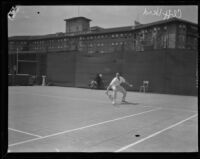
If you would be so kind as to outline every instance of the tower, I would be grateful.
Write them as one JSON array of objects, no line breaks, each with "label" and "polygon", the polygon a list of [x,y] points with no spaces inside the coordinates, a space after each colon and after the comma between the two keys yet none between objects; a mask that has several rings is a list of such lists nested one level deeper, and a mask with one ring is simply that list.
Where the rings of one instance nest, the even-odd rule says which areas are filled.
[{"label": "tower", "polygon": [[63,20],[66,22],[66,33],[73,33],[78,32],[89,31],[90,29],[90,22],[91,20],[87,18],[83,17],[76,17],[72,18]]}]

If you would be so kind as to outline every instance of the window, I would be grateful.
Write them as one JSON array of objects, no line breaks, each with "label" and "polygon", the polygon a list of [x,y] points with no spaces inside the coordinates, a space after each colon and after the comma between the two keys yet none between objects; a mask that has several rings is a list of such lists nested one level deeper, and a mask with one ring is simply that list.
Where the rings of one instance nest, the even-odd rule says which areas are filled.
[{"label": "window", "polygon": [[185,30],[186,26],[187,25],[182,24],[181,25],[180,23],[179,28],[184,28]]},{"label": "window", "polygon": [[198,40],[195,36],[193,44],[193,49],[197,50],[198,48]]},{"label": "window", "polygon": [[185,48],[186,36],[181,34],[179,36],[178,34],[178,39],[179,43],[178,48]]},{"label": "window", "polygon": [[188,50],[189,49],[195,49],[195,51],[198,47],[198,41],[196,37],[192,36],[188,36],[187,39],[187,46],[186,44]]},{"label": "window", "polygon": [[177,34],[178,37],[177,48],[185,48],[186,46],[186,26],[182,24],[179,24],[178,29],[178,36]]},{"label": "window", "polygon": [[175,48],[176,35],[174,34],[169,34],[168,48]]}]

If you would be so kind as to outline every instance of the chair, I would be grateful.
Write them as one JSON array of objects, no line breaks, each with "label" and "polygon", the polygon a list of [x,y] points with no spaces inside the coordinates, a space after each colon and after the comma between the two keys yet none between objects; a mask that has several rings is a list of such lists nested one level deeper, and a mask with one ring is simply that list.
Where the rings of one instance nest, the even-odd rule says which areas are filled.
[{"label": "chair", "polygon": [[139,91],[142,92],[143,90],[144,93],[148,91],[149,83],[149,81],[143,81],[143,85],[141,86],[140,87]]}]

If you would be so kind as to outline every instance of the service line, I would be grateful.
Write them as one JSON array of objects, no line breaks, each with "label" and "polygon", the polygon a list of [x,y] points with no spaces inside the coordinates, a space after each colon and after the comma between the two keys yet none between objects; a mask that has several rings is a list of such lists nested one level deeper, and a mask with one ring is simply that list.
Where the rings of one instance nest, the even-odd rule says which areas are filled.
[{"label": "service line", "polygon": [[8,145],[9,147],[22,144],[30,142],[39,140],[52,137],[59,135],[76,131],[81,130],[92,127],[105,124],[121,120],[132,117],[141,115],[147,113],[154,111],[160,110],[162,108],[155,108],[157,109],[153,109],[146,111],[145,111],[138,113],[134,114],[121,117],[110,120],[105,121],[93,124],[78,128],[72,129],[57,133],[41,137],[37,138],[24,141],[15,143]]}]

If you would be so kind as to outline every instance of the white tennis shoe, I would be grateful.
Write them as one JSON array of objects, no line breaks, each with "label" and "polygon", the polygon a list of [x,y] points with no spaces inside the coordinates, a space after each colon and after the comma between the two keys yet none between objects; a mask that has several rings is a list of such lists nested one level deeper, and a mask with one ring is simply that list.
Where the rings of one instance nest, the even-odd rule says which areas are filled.
[{"label": "white tennis shoe", "polygon": [[114,101],[112,101],[112,104],[115,105],[117,103]]}]

